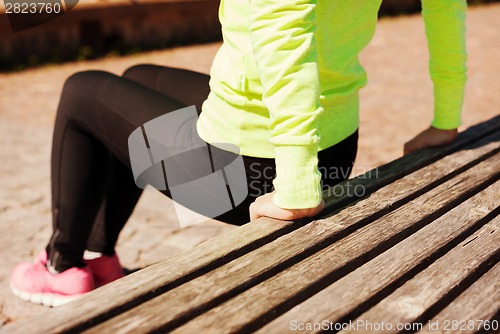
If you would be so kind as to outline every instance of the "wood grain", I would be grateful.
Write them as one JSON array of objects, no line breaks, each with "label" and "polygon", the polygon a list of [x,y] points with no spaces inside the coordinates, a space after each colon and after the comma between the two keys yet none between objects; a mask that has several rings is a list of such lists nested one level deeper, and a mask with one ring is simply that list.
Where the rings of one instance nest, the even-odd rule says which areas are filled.
[{"label": "wood grain", "polygon": [[[163,323],[162,329],[170,329],[181,319],[198,312],[200,308],[209,309],[217,298],[227,298],[274,274],[271,269],[289,266],[286,260],[305,253],[310,248],[320,245],[346,228],[359,222],[362,217],[375,212],[362,201],[355,206],[347,208],[332,218],[317,221],[280,238],[234,261],[145,303],[141,307],[122,314],[107,322],[93,328],[91,332],[98,332],[104,329],[116,331],[125,326],[129,328],[138,327],[145,332],[157,329]],[[320,263],[325,257],[327,264],[321,265],[324,277],[332,268],[344,266],[355,258],[366,256],[367,251],[400,233],[412,233],[406,230],[421,219],[461,197],[475,186],[489,179],[500,167],[500,158],[492,157],[470,169],[414,200],[413,207],[404,206],[375,222],[341,240],[345,245],[340,249],[334,245],[327,248],[328,253],[316,256],[316,261]],[[218,307],[201,317],[213,320],[210,327],[207,323],[199,325],[205,332],[211,328],[217,331],[226,321],[249,321],[248,314],[258,315],[267,308],[256,305],[247,305],[248,301],[238,297],[220,311]],[[279,283],[280,287],[288,286],[293,292],[290,283],[299,285],[313,282],[321,276],[312,267],[314,263],[292,277],[288,277],[288,284]],[[382,189],[371,196],[370,201],[379,205],[390,198],[389,195],[395,196],[393,189]],[[267,300],[267,306],[272,305],[264,293],[251,289],[242,294],[258,300]],[[276,298],[287,300],[290,296],[284,293]],[[413,181],[422,184],[422,177],[416,177]],[[423,173],[428,174],[425,168],[414,174]],[[340,260],[335,254],[339,252],[343,253]],[[313,277],[308,277],[310,273],[314,273]],[[413,178],[408,177],[401,180]]]},{"label": "wood grain", "polygon": [[[404,206],[386,215],[342,239],[337,241],[319,252],[275,275],[271,279],[249,289],[191,321],[178,329],[179,333],[191,333],[201,330],[213,333],[220,331],[226,332],[251,331],[289,309],[370,260],[374,257],[415,232],[424,225],[437,218],[433,216],[439,207],[443,213],[450,211],[446,204],[454,203],[455,199],[460,198],[470,190],[471,185],[481,183],[480,179],[487,180],[490,173],[495,173],[499,168],[500,159],[493,157],[474,168],[435,188]],[[231,279],[221,280],[219,284],[226,286],[233,283]],[[288,250],[289,244],[282,244],[281,252]],[[350,217],[344,217],[348,223]],[[476,172],[481,170],[485,173]]]},{"label": "wood grain", "polygon": [[[413,278],[408,281],[393,293],[355,320],[362,320],[368,323],[378,323],[382,321],[395,325],[392,330],[386,329],[383,333],[397,333],[396,324],[406,324],[414,322],[430,308],[439,303],[448,304],[453,296],[449,296],[450,291],[464,282],[472,276],[481,276],[481,265],[490,267],[496,264],[500,259],[499,255],[500,235],[500,220],[498,216],[483,227]],[[343,334],[360,332],[355,330],[345,330],[338,332]]]},{"label": "wood grain", "polygon": [[[13,333],[78,331],[98,323],[134,307],[168,290],[172,289],[258,248],[281,236],[305,225],[308,221],[287,222],[268,219],[260,219],[251,223],[212,239],[194,248],[175,257],[142,270],[114,283],[91,292],[86,297],[51,312],[50,321],[42,321],[50,315],[43,311],[35,317],[24,322],[15,323],[5,328]],[[496,138],[491,138],[483,142],[486,146],[477,145],[469,151],[456,152],[468,145],[472,145],[489,133],[493,133],[500,128],[500,116],[463,132],[454,144],[442,149],[429,150],[405,157],[383,167],[383,171],[376,180],[360,180],[362,184],[366,185],[367,193],[391,182],[396,178],[451,152],[461,155],[466,152],[472,160],[499,146]],[[399,194],[394,192],[378,205],[372,204],[372,209],[383,208],[387,209],[395,203],[392,198],[401,199],[412,192],[422,188],[422,184],[409,185],[409,189],[401,190]],[[332,198],[327,199],[328,205],[332,210],[352,202],[355,198]],[[428,177],[432,180],[433,174]],[[445,170],[450,173],[452,169]]]},{"label": "wood grain", "polygon": [[14,323],[4,327],[10,333],[56,333],[68,331],[77,332],[133,307],[163,292],[201,275],[220,265],[252,250],[286,232],[293,228],[295,223],[291,222],[268,219],[259,220],[233,230],[206,241],[190,250],[181,253],[163,262],[158,263],[131,274],[119,280],[88,293],[85,297],[58,308],[50,310],[42,310],[36,315],[24,321]]},{"label": "wood grain", "polygon": [[[498,263],[480,278],[445,308],[424,325],[422,330],[418,332],[419,334],[442,333],[459,333],[461,334],[474,333],[480,328],[479,321],[474,320],[491,320],[500,308],[500,263]],[[452,321],[457,319],[459,328],[455,329],[452,327],[447,330],[445,327],[445,321]],[[470,323],[471,319],[474,322]],[[464,327],[464,320],[466,323]]]},{"label": "wood grain", "polygon": [[[500,181],[497,182],[456,207],[393,247],[351,273],[341,278],[320,292],[264,326],[256,333],[278,333],[286,331],[293,321],[304,323],[312,323],[324,320],[339,322],[343,319],[348,319],[354,313],[361,313],[396,288],[398,283],[408,279],[422,270],[431,262],[469,235],[483,224],[483,220],[498,206],[500,190]],[[497,203],[484,200],[492,197]],[[300,332],[309,333],[316,332],[307,330]]]},{"label": "wood grain", "polygon": [[325,190],[323,194],[327,208],[325,210],[325,214],[350,203],[359,196],[354,195],[350,196],[345,196],[346,191],[342,192],[338,188],[343,187],[347,189],[355,189],[357,185],[364,187],[370,193],[412,172],[448,155],[468,147],[472,149],[482,145],[486,145],[491,142],[499,141],[500,125],[500,116],[497,116],[488,121],[474,126],[459,134],[458,138],[453,144],[442,147],[431,148],[415,152],[409,155],[404,156],[389,163],[345,182],[339,186]]}]

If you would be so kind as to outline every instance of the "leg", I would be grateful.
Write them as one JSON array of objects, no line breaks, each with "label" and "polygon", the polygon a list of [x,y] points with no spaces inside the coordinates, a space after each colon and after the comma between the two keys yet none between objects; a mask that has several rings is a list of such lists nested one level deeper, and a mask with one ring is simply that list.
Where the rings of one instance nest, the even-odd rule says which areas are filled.
[{"label": "leg", "polygon": [[141,84],[178,101],[187,106],[191,105],[195,105],[198,112],[200,114],[202,104],[208,96],[210,91],[209,84],[210,77],[208,75],[183,69],[172,68],[153,65],[137,65],[126,70],[122,76]]},{"label": "leg", "polygon": [[109,175],[105,190],[105,194],[95,219],[92,231],[88,240],[86,249],[93,252],[100,253],[109,257],[115,255],[115,247],[119,234],[132,213],[142,193],[143,189],[137,187],[133,179],[130,169],[115,157],[114,155],[110,154],[109,159]]},{"label": "leg", "polygon": [[[95,285],[91,270],[83,263],[82,258],[97,212],[101,207],[101,221],[106,221],[106,227],[100,239],[103,243],[94,245],[105,250],[115,242],[118,234],[141,193],[131,182],[130,163],[128,153],[128,136],[137,128],[150,120],[163,115],[170,110],[177,110],[186,106],[181,103],[135,82],[103,72],[83,72],[70,77],[65,84],[58,111],[54,133],[52,158],[53,220],[53,234],[46,249],[51,266],[46,266],[47,259],[39,257],[35,263],[23,263],[16,266],[11,275],[11,285],[13,293],[32,302],[55,306],[67,302],[93,289]],[[185,133],[189,138],[197,137],[194,128],[188,126]],[[49,268],[55,268],[59,275],[49,273]],[[122,185],[118,180],[128,180]],[[130,197],[125,196],[130,189]],[[170,196],[167,189],[164,194]],[[196,158],[210,158],[206,156]]]},{"label": "leg", "polygon": [[319,169],[322,174],[322,184],[325,186],[334,186],[347,179],[351,173],[357,153],[358,139],[358,131],[357,131],[339,143],[318,153],[318,163]]},{"label": "leg", "polygon": [[[114,255],[115,246],[119,235],[130,215],[143,190],[136,186],[129,168],[111,155],[111,171],[105,197],[100,208],[87,244],[88,250],[110,256]],[[199,111],[209,92],[209,76],[207,75],[186,70],[150,65],[137,65],[126,70],[123,77],[136,82],[186,105],[195,105]]]},{"label": "leg", "polygon": [[[109,153],[120,163],[130,168],[128,153],[128,136],[136,128],[146,122],[163,114],[167,111],[181,109],[183,105],[134,82],[102,72],[83,72],[75,75],[68,80],[65,86],[59,107],[54,136],[52,172],[53,186],[54,233],[47,248],[51,264],[59,271],[72,267],[82,265],[82,257],[97,212],[105,196],[106,183],[104,180],[109,169]],[[124,208],[120,206],[114,211],[106,210],[106,215],[119,216]],[[117,228],[110,226],[110,230],[120,230],[124,222],[119,220]],[[132,207],[124,210],[131,212],[136,200],[134,196],[131,201]],[[88,153],[83,161],[80,154],[82,150]],[[106,224],[115,224],[111,220]]]}]

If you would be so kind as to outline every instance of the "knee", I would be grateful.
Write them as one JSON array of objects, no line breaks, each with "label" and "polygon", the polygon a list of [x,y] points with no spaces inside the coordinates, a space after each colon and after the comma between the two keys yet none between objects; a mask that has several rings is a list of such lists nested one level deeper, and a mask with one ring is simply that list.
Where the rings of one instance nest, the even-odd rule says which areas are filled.
[{"label": "knee", "polygon": [[111,77],[114,75],[103,71],[84,71],[82,72],[78,72],[72,75],[66,80],[63,88],[63,92],[62,97],[69,96],[77,96],[81,94],[89,95],[89,91],[94,90]]},{"label": "knee", "polygon": [[88,113],[95,106],[97,98],[103,88],[103,84],[111,78],[116,77],[112,74],[101,71],[86,71],[76,73],[70,76],[66,81],[63,88],[58,109],[58,115],[64,115],[68,118],[79,118],[84,113]]},{"label": "knee", "polygon": [[140,65],[135,65],[125,70],[125,71],[122,76],[128,79],[130,79],[136,81],[148,74],[153,73],[155,72],[155,68],[158,68],[158,66],[150,64],[138,64]]}]

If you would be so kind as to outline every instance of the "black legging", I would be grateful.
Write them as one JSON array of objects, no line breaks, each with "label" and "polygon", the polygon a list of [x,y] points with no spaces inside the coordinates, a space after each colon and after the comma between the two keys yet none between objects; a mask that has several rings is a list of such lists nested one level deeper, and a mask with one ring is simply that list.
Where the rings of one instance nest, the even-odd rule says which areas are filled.
[{"label": "black legging", "polygon": [[[46,249],[52,266],[59,272],[72,267],[84,265],[82,258],[85,249],[109,255],[113,254],[118,236],[133,210],[142,192],[135,184],[132,174],[128,150],[128,136],[139,126],[166,113],[194,104],[199,112],[209,92],[209,76],[191,71],[148,65],[140,65],[127,69],[122,78],[106,72],[95,71],[81,72],[70,77],[65,84],[58,109],[54,131],[51,166],[52,190],[53,234]],[[258,195],[269,192],[275,169],[274,160],[243,156],[248,181],[253,181],[248,197],[234,209],[216,219],[240,226],[249,221],[248,207]],[[344,141],[319,153],[319,165],[326,168],[337,168],[344,172],[351,169],[357,152],[357,132]],[[324,184],[333,185],[343,180],[341,172],[331,179],[325,172],[323,179]],[[161,192],[171,197],[168,190]]]}]

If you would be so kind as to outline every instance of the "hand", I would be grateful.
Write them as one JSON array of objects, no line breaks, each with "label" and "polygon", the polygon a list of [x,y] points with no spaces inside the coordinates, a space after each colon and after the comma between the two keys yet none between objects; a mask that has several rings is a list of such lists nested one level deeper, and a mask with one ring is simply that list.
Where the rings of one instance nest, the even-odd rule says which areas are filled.
[{"label": "hand", "polygon": [[320,213],[324,209],[325,205],[323,200],[318,206],[314,208],[298,209],[287,209],[281,208],[275,205],[273,201],[274,192],[271,193],[268,193],[257,198],[250,206],[250,216],[251,220],[254,220],[264,216],[267,217],[283,220],[293,220],[302,218],[307,217],[312,217]]},{"label": "hand", "polygon": [[404,145],[404,156],[414,151],[426,148],[431,147],[439,146],[448,144],[452,142],[456,139],[458,135],[458,129],[448,130],[441,130],[433,127],[429,127],[429,128],[420,133]]}]

